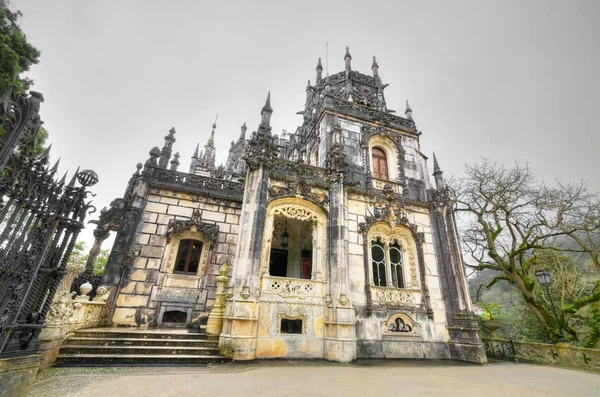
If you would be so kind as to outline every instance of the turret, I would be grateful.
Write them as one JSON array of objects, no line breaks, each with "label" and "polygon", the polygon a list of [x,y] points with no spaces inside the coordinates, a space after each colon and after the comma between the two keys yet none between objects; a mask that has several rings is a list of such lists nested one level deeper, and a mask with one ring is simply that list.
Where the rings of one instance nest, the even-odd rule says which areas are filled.
[{"label": "turret", "polygon": [[171,156],[172,150],[172,145],[176,140],[174,136],[175,132],[176,132],[174,126],[169,130],[169,134],[164,137],[165,143],[162,149],[158,165],[161,168],[167,168]]},{"label": "turret", "polygon": [[321,62],[321,58],[319,57],[318,59],[318,63],[316,69],[316,86],[319,87],[323,84],[322,75],[323,68]]}]

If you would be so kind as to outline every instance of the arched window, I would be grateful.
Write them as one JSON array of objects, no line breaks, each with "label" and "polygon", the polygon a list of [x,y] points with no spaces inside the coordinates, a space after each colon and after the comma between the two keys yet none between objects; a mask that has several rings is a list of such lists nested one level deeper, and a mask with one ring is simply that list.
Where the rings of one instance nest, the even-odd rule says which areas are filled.
[{"label": "arched window", "polygon": [[403,271],[403,261],[402,252],[400,247],[397,241],[394,241],[394,243],[390,245],[389,252],[392,282],[393,287],[398,288],[405,288],[405,285]]},{"label": "arched window", "polygon": [[185,239],[180,241],[174,268],[174,273],[189,273],[196,274],[198,270],[202,249],[202,242],[197,240]]},{"label": "arched window", "polygon": [[387,161],[387,157],[385,151],[378,147],[373,147],[372,150],[373,168],[372,172],[374,177],[378,179],[383,179],[388,180],[389,178]]},{"label": "arched window", "polygon": [[373,272],[373,281],[376,286],[387,286],[386,273],[386,258],[384,246],[379,239],[372,242],[371,251],[372,262]]}]

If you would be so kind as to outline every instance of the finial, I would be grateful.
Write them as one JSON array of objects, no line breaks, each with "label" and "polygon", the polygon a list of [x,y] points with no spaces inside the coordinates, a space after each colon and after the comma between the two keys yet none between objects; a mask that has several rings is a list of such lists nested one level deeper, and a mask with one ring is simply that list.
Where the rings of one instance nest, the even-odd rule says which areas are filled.
[{"label": "finial", "polygon": [[310,79],[308,79],[307,84],[306,91],[309,91],[311,88],[311,84]]},{"label": "finial", "polygon": [[346,49],[346,53],[344,58],[346,67],[346,71],[349,72],[351,71],[351,61],[352,57],[349,52],[349,48],[347,45]]},{"label": "finial", "polygon": [[379,77],[378,74],[378,69],[379,67],[375,56],[373,56],[373,61],[372,66],[371,68],[373,73],[373,77]]},{"label": "finial", "polygon": [[318,63],[316,69],[318,71],[322,71],[323,69],[321,61],[321,60],[320,56],[318,59]]},{"label": "finial", "polygon": [[44,164],[48,162],[51,149],[52,148],[52,144],[50,144],[44,151],[41,155],[38,156],[37,160]]},{"label": "finial", "polygon": [[170,163],[171,165],[171,170],[176,171],[180,163],[179,160],[180,155],[177,151],[173,157],[173,161],[172,159]]},{"label": "finial", "polygon": [[262,108],[261,115],[262,116],[261,125],[265,127],[270,127],[270,118],[273,111],[270,105],[270,92],[269,90],[268,95],[264,107]]},{"label": "finial", "polygon": [[49,171],[51,175],[53,175],[57,172],[58,168],[61,158],[59,158]]},{"label": "finial", "polygon": [[408,119],[412,120],[412,109],[410,107],[408,99],[406,101],[406,106],[405,115],[406,115]]},{"label": "finial", "polygon": [[64,185],[66,183],[66,179],[68,172],[66,171],[61,179],[58,183],[60,184],[58,185]]},{"label": "finial", "polygon": [[240,141],[241,140],[245,140],[245,137],[247,129],[246,123],[245,121],[241,127]]},{"label": "finial", "polygon": [[211,134],[206,146],[213,146],[214,144],[214,140],[215,130],[217,127],[216,123],[216,119],[215,117],[215,122],[213,123],[212,128]]},{"label": "finial", "polygon": [[435,153],[433,153],[433,158],[434,170],[434,174],[442,172],[439,166]]},{"label": "finial", "polygon": [[80,168],[81,167],[78,167],[72,178],[67,186],[73,188],[75,187],[75,185],[77,178],[78,173],[79,175]]}]

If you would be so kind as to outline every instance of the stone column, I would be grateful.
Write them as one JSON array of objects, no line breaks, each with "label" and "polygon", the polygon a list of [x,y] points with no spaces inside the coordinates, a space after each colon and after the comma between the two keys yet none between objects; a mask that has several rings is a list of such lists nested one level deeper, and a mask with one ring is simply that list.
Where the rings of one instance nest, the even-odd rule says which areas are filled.
[{"label": "stone column", "polygon": [[270,124],[270,117],[272,113],[269,94],[267,101],[261,112],[262,119],[258,129],[249,141],[245,158],[247,169],[246,181],[240,221],[238,242],[232,275],[233,297],[227,302],[226,313],[219,342],[221,354],[231,357],[235,360],[251,360],[256,358],[256,352],[258,325],[258,308],[259,282],[261,263],[261,257],[265,227],[269,176],[269,171],[277,155],[277,148],[273,141]]},{"label": "stone column", "polygon": [[337,120],[332,132],[332,146],[329,151],[326,163],[327,169],[327,178],[330,184],[329,201],[328,238],[328,256],[329,278],[328,282],[329,292],[326,302],[329,321],[325,322],[326,328],[324,346],[324,358],[334,361],[347,362],[356,359],[356,347],[355,310],[347,292],[348,288],[348,257],[347,238],[348,234],[347,225],[347,196],[344,184],[345,171],[347,167],[341,141],[341,129]]},{"label": "stone column", "polygon": [[216,284],[215,303],[208,317],[206,332],[208,335],[217,336],[221,334],[223,326],[223,319],[225,311],[225,307],[226,285],[229,280],[227,276],[228,269],[226,264],[224,264],[219,271],[219,276],[216,277]]}]

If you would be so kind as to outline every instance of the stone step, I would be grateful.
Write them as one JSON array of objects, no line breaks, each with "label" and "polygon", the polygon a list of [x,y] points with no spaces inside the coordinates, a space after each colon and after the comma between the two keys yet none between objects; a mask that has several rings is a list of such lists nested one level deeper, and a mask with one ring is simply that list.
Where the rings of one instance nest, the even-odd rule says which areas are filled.
[{"label": "stone step", "polygon": [[207,347],[211,347],[218,348],[218,339],[167,339],[145,338],[139,338],[99,337],[94,336],[92,337],[82,336],[78,333],[69,337],[65,345],[71,346],[76,345],[85,345],[108,346],[118,345],[119,346],[174,346]]},{"label": "stone step", "polygon": [[218,337],[209,336],[201,333],[179,332],[171,332],[162,330],[160,331],[146,331],[148,330],[140,331],[136,331],[116,328],[118,329],[96,329],[98,330],[90,329],[76,331],[73,336],[80,337],[112,338],[126,338],[155,339],[184,339],[209,340],[218,341]]},{"label": "stone step", "polygon": [[230,358],[212,355],[160,355],[138,354],[59,354],[56,362],[54,366],[59,367],[84,366],[118,366],[125,365],[129,366],[170,365],[203,365],[232,362]]},{"label": "stone step", "polygon": [[153,356],[160,355],[178,355],[187,356],[191,355],[210,356],[216,356],[220,354],[218,348],[212,347],[191,347],[169,346],[111,346],[89,345],[72,345],[68,344],[60,348],[60,354],[77,355],[102,355],[106,354],[111,355],[149,355]]}]

